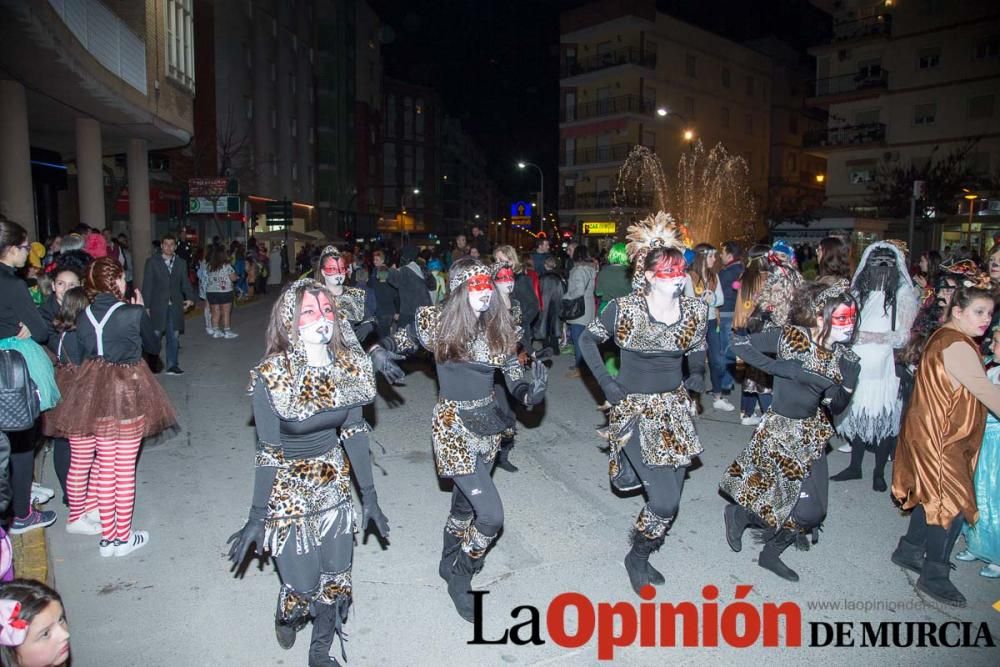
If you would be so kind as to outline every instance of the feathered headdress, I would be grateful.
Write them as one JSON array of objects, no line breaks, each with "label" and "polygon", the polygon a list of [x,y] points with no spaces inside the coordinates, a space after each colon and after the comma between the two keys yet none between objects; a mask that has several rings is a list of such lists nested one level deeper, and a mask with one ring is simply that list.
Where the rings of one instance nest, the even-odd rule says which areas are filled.
[{"label": "feathered headdress", "polygon": [[974,261],[969,259],[965,259],[951,264],[943,264],[939,267],[939,271],[943,274],[951,274],[966,288],[976,287],[986,289],[990,288],[991,284],[989,275],[981,271]]},{"label": "feathered headdress", "polygon": [[644,276],[641,266],[651,248],[673,248],[683,253],[685,249],[683,236],[684,232],[675,222],[670,214],[660,211],[628,227],[626,251],[630,260],[636,267],[633,273],[632,288],[637,289],[643,286]]}]

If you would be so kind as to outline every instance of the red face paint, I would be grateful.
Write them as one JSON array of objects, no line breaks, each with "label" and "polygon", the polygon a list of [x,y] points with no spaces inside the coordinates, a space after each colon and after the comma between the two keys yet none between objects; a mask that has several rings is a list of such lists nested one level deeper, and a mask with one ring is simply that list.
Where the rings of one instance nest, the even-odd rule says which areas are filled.
[{"label": "red face paint", "polygon": [[335,319],[334,309],[329,299],[325,293],[320,292],[317,294],[306,293],[303,297],[298,322],[298,327],[304,327],[317,321],[324,318],[331,321]]},{"label": "red face paint", "polygon": [[324,275],[332,275],[347,274],[347,265],[345,260],[341,257],[330,256],[326,258],[322,265],[322,271]]},{"label": "red face paint", "polygon": [[492,287],[489,275],[479,274],[475,274],[468,279],[466,284],[470,292],[483,291],[492,291]]},{"label": "red face paint", "polygon": [[498,271],[494,281],[498,283],[501,282],[514,282],[514,275],[512,269],[508,268],[503,268]]},{"label": "red face paint", "polygon": [[664,255],[657,263],[654,268],[654,274],[657,279],[667,279],[684,277],[686,274],[686,264],[683,259],[672,258]]},{"label": "red face paint", "polygon": [[831,326],[836,327],[847,327],[852,326],[856,323],[857,309],[855,305],[847,305],[841,304],[834,309],[831,315]]}]

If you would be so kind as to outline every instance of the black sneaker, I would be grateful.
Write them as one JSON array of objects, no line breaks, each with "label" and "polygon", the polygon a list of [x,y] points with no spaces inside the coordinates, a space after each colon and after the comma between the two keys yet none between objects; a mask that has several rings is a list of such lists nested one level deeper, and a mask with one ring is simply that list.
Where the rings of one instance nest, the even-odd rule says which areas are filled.
[{"label": "black sneaker", "polygon": [[57,520],[57,514],[53,511],[38,511],[32,507],[27,517],[14,519],[8,532],[11,534],[21,534],[50,526]]},{"label": "black sneaker", "polygon": [[185,372],[177,366],[175,366],[170,368],[165,371],[167,375],[181,375]]}]

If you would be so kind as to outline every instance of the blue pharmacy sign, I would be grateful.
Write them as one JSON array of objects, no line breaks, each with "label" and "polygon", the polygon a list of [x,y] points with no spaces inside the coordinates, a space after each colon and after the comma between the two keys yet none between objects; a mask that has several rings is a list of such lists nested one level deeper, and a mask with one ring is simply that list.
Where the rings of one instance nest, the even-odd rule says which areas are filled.
[{"label": "blue pharmacy sign", "polygon": [[510,217],[513,218],[532,218],[532,204],[524,201],[517,201],[512,203]]}]

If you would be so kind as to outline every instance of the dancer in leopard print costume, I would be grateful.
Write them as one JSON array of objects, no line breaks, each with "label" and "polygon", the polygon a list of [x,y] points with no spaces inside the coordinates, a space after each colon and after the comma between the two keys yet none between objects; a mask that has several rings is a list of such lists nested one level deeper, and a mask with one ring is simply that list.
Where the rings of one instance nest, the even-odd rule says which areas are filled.
[{"label": "dancer in leopard print costume", "polygon": [[230,559],[241,564],[255,543],[257,555],[270,550],[282,581],[274,626],[279,644],[286,649],[293,645],[297,631],[314,618],[308,665],[328,667],[339,663],[329,655],[335,635],[341,635],[352,599],[351,575],[354,533],[357,529],[350,487],[352,469],[361,489],[363,527],[371,521],[382,536],[388,536],[388,523],[378,504],[371,467],[368,434],[370,428],[362,416],[362,407],[375,397],[373,362],[392,380],[402,375],[387,359],[383,349],[369,358],[362,350],[345,315],[337,311],[334,296],[319,283],[306,279],[291,284],[276,302],[269,322],[265,357],[251,372],[250,390],[258,439],[255,482],[250,516],[244,528],[231,537]]},{"label": "dancer in leopard print costume", "polygon": [[509,414],[498,407],[493,383],[496,370],[502,370],[508,391],[518,402],[530,408],[544,400],[547,377],[546,367],[536,360],[532,365],[532,381],[527,379],[515,353],[519,332],[511,322],[509,310],[494,295],[495,287],[488,268],[474,258],[462,258],[454,263],[449,274],[450,294],[442,304],[417,308],[414,322],[379,343],[396,358],[416,353],[422,346],[434,354],[440,391],[432,418],[432,440],[438,476],[453,479],[451,510],[444,529],[444,542],[439,569],[460,617],[473,622],[473,599],[470,593],[472,576],[481,570],[486,551],[503,525],[503,507],[490,473],[500,445],[501,432],[513,425]]},{"label": "dancer in leopard print costume", "polygon": [[741,551],[743,530],[752,525],[764,530],[767,540],[757,563],[789,581],[798,581],[798,575],[780,560],[780,554],[802,534],[818,526],[826,516],[828,477],[825,448],[834,431],[829,418],[846,409],[859,373],[858,360],[849,347],[853,337],[857,307],[846,280],[829,287],[817,284],[803,284],[794,297],[788,324],[747,336],[733,336],[733,349],[746,363],[773,376],[773,402],[744,450],[728,468],[719,486],[733,501],[725,510],[726,538],[733,551]]}]

